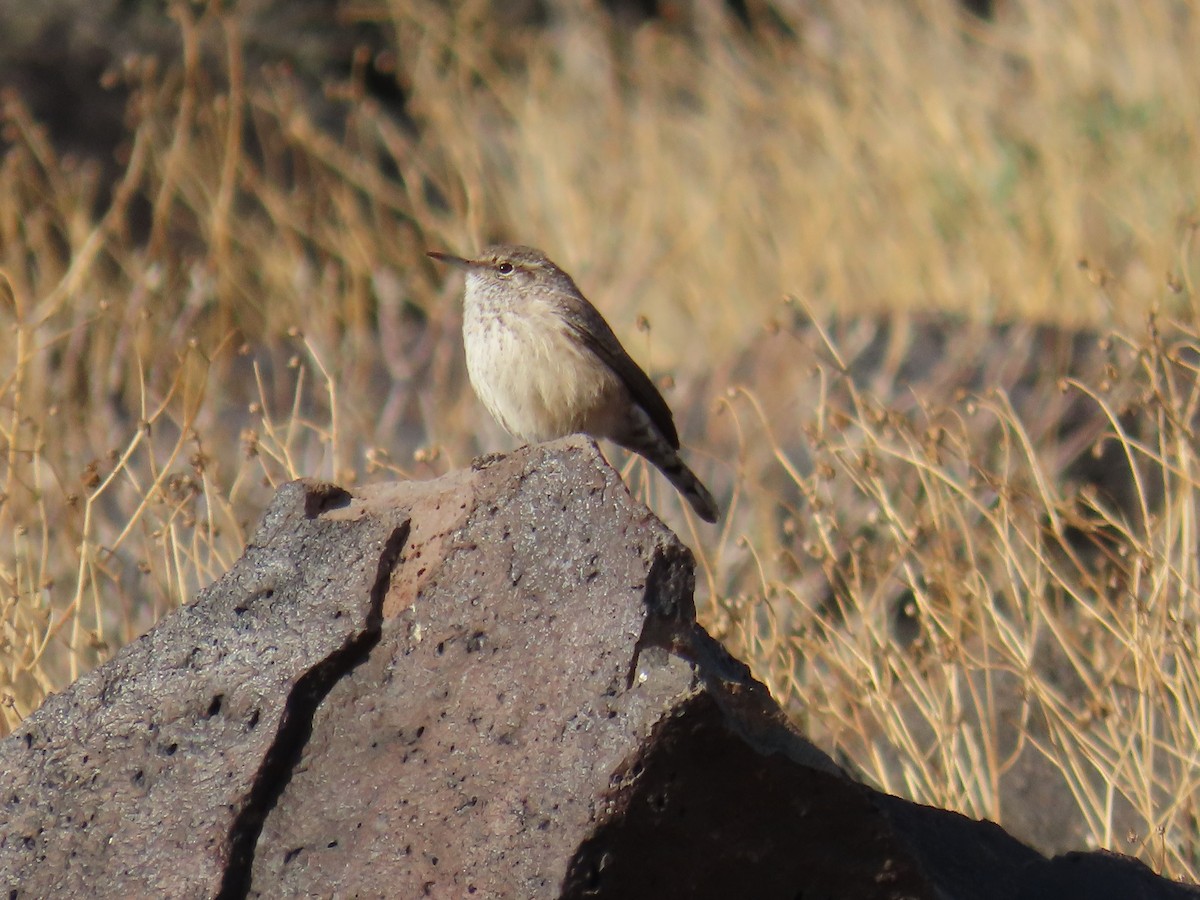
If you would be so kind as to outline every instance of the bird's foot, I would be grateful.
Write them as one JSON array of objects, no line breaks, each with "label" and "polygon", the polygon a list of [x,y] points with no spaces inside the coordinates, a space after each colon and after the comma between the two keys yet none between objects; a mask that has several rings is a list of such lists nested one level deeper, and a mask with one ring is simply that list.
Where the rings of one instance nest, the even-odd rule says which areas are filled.
[{"label": "bird's foot", "polygon": [[475,471],[481,471],[488,468],[501,460],[508,455],[502,452],[493,452],[472,458],[471,469]]}]

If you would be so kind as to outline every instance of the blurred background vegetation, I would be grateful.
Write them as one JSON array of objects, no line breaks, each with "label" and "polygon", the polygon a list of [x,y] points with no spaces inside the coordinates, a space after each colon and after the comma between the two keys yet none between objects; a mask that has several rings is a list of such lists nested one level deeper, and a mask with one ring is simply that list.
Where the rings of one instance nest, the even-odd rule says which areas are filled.
[{"label": "blurred background vegetation", "polygon": [[1188,2],[734,1],[249,0],[235,4],[54,0],[0,5],[0,732],[220,575],[235,561],[275,485],[301,475],[348,482],[435,476],[509,443],[479,410],[463,375],[458,284],[423,257],[430,247],[466,253],[497,239],[537,244],[572,273],[675,407],[690,459],[728,511],[716,530],[697,525],[655,474],[616,453],[631,486],[697,550],[702,622],[749,662],[810,737],[866,780],[902,795],[994,819],[1047,852],[1097,845],[1138,855],[1165,875],[1197,879],[1200,715],[1197,631],[1194,277],[1200,111],[1200,17]]}]

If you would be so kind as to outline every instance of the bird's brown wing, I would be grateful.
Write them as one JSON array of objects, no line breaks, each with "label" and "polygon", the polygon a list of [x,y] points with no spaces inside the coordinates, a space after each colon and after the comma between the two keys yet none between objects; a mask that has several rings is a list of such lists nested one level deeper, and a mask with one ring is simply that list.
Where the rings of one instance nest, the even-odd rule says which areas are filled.
[{"label": "bird's brown wing", "polygon": [[627,353],[600,313],[584,298],[559,291],[554,296],[566,314],[564,318],[575,337],[604,361],[621,379],[634,399],[645,411],[673,449],[679,449],[679,439],[671,411],[661,394],[647,375]]}]

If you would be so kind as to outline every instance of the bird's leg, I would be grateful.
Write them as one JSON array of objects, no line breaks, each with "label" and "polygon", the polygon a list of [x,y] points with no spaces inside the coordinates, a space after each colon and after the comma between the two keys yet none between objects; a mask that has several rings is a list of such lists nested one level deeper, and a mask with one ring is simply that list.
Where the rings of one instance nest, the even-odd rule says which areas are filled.
[{"label": "bird's leg", "polygon": [[528,444],[523,444],[514,451],[504,452],[493,452],[481,455],[473,458],[471,464],[472,471],[481,471],[490,467],[512,453],[529,446]]}]

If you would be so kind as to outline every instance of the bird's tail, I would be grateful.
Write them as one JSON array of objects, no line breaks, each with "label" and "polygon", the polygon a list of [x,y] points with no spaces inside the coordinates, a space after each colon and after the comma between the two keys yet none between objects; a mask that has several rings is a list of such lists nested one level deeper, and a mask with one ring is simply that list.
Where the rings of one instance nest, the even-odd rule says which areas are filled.
[{"label": "bird's tail", "polygon": [[675,487],[688,501],[700,518],[709,523],[716,523],[719,511],[716,502],[711,494],[699,479],[683,461],[676,451],[666,460],[652,460]]},{"label": "bird's tail", "polygon": [[715,523],[719,513],[717,505],[711,494],[681,458],[674,443],[666,438],[643,408],[635,405],[623,422],[623,426],[616,434],[609,430],[605,435],[627,449],[639,454],[656,466],[688,501],[698,515],[706,522]]}]

